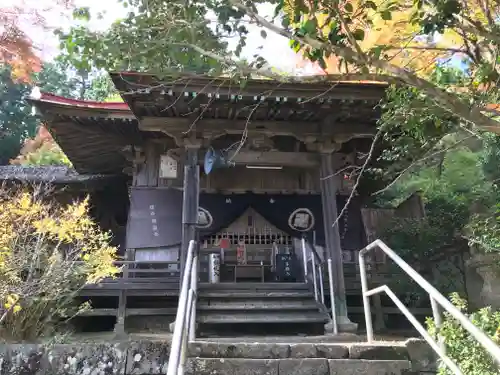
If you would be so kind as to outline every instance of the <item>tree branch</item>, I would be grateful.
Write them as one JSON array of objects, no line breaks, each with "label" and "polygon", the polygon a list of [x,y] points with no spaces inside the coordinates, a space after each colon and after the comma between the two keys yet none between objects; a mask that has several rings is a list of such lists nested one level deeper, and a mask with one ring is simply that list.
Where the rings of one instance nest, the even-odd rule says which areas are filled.
[{"label": "tree branch", "polygon": [[339,214],[338,214],[336,219],[332,226],[333,227],[338,224],[339,221],[348,208],[348,207],[354,196],[355,192],[356,192],[361,180],[361,178],[371,159],[375,150],[375,146],[378,140],[382,133],[383,128],[381,127],[376,134],[371,144],[370,149],[366,158],[366,159],[361,167],[355,183],[347,200],[344,206]]},{"label": "tree branch", "polygon": [[372,192],[372,196],[380,194],[386,191],[393,186],[402,177],[411,169],[422,162],[431,158],[438,155],[445,153],[449,150],[455,147],[465,141],[475,136],[476,134],[465,137],[449,146],[443,149],[439,150],[420,159],[412,163],[406,168],[388,185],[382,189],[381,189],[373,193]]},{"label": "tree branch", "polygon": [[[370,57],[367,57],[366,63],[377,69],[384,71],[421,90],[440,104],[444,108],[465,120],[474,124],[481,129],[500,134],[500,123],[492,119],[481,113],[481,109],[477,107],[470,107],[464,102],[455,96],[439,88],[430,82],[406,70],[381,60]],[[307,36],[300,37],[270,22],[249,8],[235,0],[230,0],[231,4],[239,9],[255,20],[258,24],[288,39],[294,39],[315,49],[323,49],[361,66],[365,65],[365,60],[348,47],[343,47],[334,45],[317,40]]]}]

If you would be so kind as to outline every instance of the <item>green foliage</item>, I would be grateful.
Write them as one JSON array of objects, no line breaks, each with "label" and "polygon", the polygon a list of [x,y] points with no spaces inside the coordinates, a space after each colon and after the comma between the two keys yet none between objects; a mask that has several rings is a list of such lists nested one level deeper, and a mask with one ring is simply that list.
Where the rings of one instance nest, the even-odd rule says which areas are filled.
[{"label": "green foliage", "polygon": [[[387,223],[381,236],[388,245],[397,250],[399,254],[419,271],[431,280],[440,291],[446,293],[464,289],[460,251],[465,247],[465,228],[469,222],[471,215],[478,206],[487,207],[496,203],[496,188],[486,179],[479,165],[481,152],[474,152],[465,147],[448,151],[441,162],[428,163],[421,165],[413,172],[404,177],[379,199],[382,206],[397,205],[415,191],[420,191],[425,203],[426,215],[425,219],[407,219],[397,218]],[[420,289],[408,287],[407,280],[393,280],[394,287],[413,295],[419,295]]]},{"label": "green foliage", "polygon": [[59,166],[64,165],[72,168],[72,164],[65,154],[59,149],[57,151],[51,150],[39,150],[35,153],[30,154],[21,164],[27,166],[45,166],[50,165]]},{"label": "green foliage", "polygon": [[[498,366],[494,361],[490,354],[467,332],[457,320],[452,317],[449,313],[445,312],[442,326],[438,330],[433,319],[428,318],[427,323],[429,332],[436,338],[438,334],[443,337],[446,348],[446,353],[458,366],[462,371],[464,375],[496,375],[500,372]],[[500,345],[500,311],[492,311],[491,308],[484,308],[470,314],[467,311],[467,302],[456,293],[449,296],[454,305],[467,315],[473,324],[484,332],[496,343]],[[454,375],[451,371],[441,364],[438,375]]]},{"label": "green foliage", "polygon": [[169,1],[150,1],[146,3],[139,1],[122,1],[122,5],[132,8],[125,18],[117,21],[106,32],[94,32],[85,26],[74,27],[68,32],[58,31],[64,58],[78,70],[89,71],[95,68],[118,71],[146,71],[158,74],[177,72],[216,72],[220,70],[220,63],[195,51],[191,46],[195,45],[214,53],[224,55],[225,43],[220,42],[209,26],[209,21],[205,18],[207,7],[199,2]]},{"label": "green foliage", "polygon": [[83,99],[97,101],[104,101],[119,94],[115,87],[111,79],[108,74],[103,73],[92,78],[89,86],[84,92]]},{"label": "green foliage", "polygon": [[[458,290],[464,291],[463,279],[460,258],[456,256],[460,245],[454,234],[449,232],[449,228],[444,228],[431,224],[432,220],[426,219],[394,219],[387,223],[386,229],[380,237],[392,248],[397,249],[398,254],[436,287],[440,292],[447,293]],[[389,282],[391,287],[406,298],[407,302],[411,301],[415,302],[421,299],[426,300],[427,294],[419,286],[414,284],[406,277],[391,278]],[[399,275],[402,271],[395,264],[389,263],[389,271]],[[445,216],[444,220],[450,219]]]},{"label": "green foliage", "polygon": [[477,214],[472,217],[467,229],[467,236],[471,245],[479,247],[480,250],[487,253],[492,252],[500,252],[500,203],[497,203],[493,212],[484,214]]},{"label": "green foliage", "polygon": [[[52,93],[66,97],[84,100],[104,101],[107,98],[117,93],[117,91],[107,72],[101,70],[95,69],[89,61],[85,60],[80,63],[79,59],[84,59],[84,56],[77,55],[71,57],[63,53],[57,57],[55,65],[56,69],[53,82],[57,82],[47,87],[43,90]],[[67,79],[66,84],[60,82],[59,77]]]},{"label": "green foliage", "polygon": [[500,174],[498,166],[500,161],[500,137],[493,134],[483,134],[483,148],[480,154],[478,165],[485,177],[491,185],[493,192],[489,195],[490,199],[486,201],[483,200],[479,206],[476,203],[476,209],[466,229],[466,235],[469,241],[470,245],[483,252],[500,252],[500,197],[498,194],[498,183],[500,178]]},{"label": "green foliage", "polygon": [[[10,66],[0,66],[0,165],[8,163],[18,155],[24,143],[29,139],[35,137],[37,128],[40,124],[38,118],[32,114],[32,108],[25,99],[30,93],[34,85],[38,86],[41,91],[68,97],[79,97],[79,79],[71,74],[70,68],[62,62],[44,63],[42,70],[34,75],[31,84],[13,81]],[[88,99],[103,100],[113,93],[107,77],[100,77],[90,84],[87,95]],[[57,157],[55,153],[48,150],[43,154],[38,155],[36,165],[44,160],[52,164]]]},{"label": "green foliage", "polygon": [[46,165],[63,166],[72,167],[72,163],[57,144],[52,140],[50,141],[44,142],[34,149],[22,150],[20,155],[15,159],[10,162],[13,164],[17,164],[27,166],[48,166]]},{"label": "green foliage", "polygon": [[[385,99],[380,103],[381,115],[378,123],[382,133],[382,152],[378,155],[378,159],[375,165],[379,168],[372,168],[371,173],[384,180],[391,180],[401,172],[421,159],[437,152],[437,155],[429,159],[426,164],[438,161],[443,157],[438,152],[450,144],[443,139],[450,134],[460,129],[460,119],[449,112],[440,107],[420,90],[410,87],[392,87],[387,91]],[[457,69],[438,66],[433,72],[431,76],[432,81],[444,88],[463,83],[466,79],[464,72]]]},{"label": "green foliage", "polygon": [[383,132],[382,141],[384,148],[378,159],[378,163],[384,169],[375,171],[380,175],[384,174],[383,178],[392,178],[413,162],[419,159],[435,148],[439,141],[447,134],[457,127],[457,119],[440,108],[435,106],[429,98],[421,94],[417,89],[411,88],[392,88],[388,90],[385,98],[380,105],[382,114],[379,120],[379,126]]},{"label": "green foliage", "polygon": [[77,81],[74,77],[70,77],[68,73],[68,68],[67,66],[56,61],[57,62],[49,62],[44,64],[42,70],[35,75],[33,82],[36,85],[40,87],[41,91],[47,92],[69,98],[74,97],[77,89]]},{"label": "green foliage", "polygon": [[30,93],[31,89],[27,84],[13,81],[10,67],[6,66],[0,66],[0,165],[8,163],[11,158],[15,158],[18,154],[24,140],[35,135],[38,122],[35,117],[31,115],[31,107],[24,101],[24,97]]},{"label": "green foliage", "polygon": [[485,133],[482,138],[483,140],[483,151],[481,157],[481,165],[484,172],[488,179],[497,184],[500,180],[500,136],[493,134]]},{"label": "green foliage", "polygon": [[464,139],[461,133],[447,135],[442,140],[443,145],[457,145],[444,152],[420,163],[415,163],[415,167],[399,179],[397,183],[378,197],[378,205],[383,207],[396,205],[416,191],[421,191],[427,203],[427,210],[432,211],[432,200],[436,198],[449,197],[445,199],[463,205],[489,205],[494,204],[496,197],[496,188],[486,177],[480,165],[483,151],[475,152],[465,146],[465,142],[457,144],[458,140]]},{"label": "green foliage", "polygon": [[422,33],[428,35],[435,32],[442,33],[444,32],[445,28],[450,27],[456,24],[456,20],[455,18],[463,9],[462,4],[457,0],[441,0],[432,2],[433,6],[432,12],[424,5],[424,1],[420,0],[416,2],[416,10],[413,16],[413,23],[418,23],[421,27]]}]

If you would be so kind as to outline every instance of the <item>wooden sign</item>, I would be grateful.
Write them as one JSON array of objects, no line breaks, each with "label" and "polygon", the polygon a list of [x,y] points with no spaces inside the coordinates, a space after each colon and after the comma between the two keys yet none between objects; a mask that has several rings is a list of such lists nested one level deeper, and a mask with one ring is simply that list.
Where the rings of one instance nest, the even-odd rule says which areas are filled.
[{"label": "wooden sign", "polygon": [[176,179],[178,176],[178,165],[177,160],[172,157],[168,155],[161,155],[160,158],[160,165],[159,176],[160,178],[171,179]]}]

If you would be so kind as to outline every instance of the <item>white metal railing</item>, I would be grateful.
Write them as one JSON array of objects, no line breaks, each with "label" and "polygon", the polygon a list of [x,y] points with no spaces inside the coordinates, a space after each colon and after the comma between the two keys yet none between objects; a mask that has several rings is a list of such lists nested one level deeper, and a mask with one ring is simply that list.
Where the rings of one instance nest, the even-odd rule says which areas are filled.
[{"label": "white metal railing", "polygon": [[198,264],[197,246],[195,241],[190,241],[184,270],[175,323],[168,364],[167,375],[183,375],[187,356],[188,343],[195,340],[196,334],[196,302],[197,298]]},{"label": "white metal railing", "polygon": [[[306,242],[305,238],[302,238],[301,242],[303,263],[304,279],[306,283],[310,282],[310,275],[312,279],[314,291],[315,301],[320,302],[324,305],[325,300],[324,285],[324,262],[316,253],[315,249]],[[331,312],[333,328],[333,333],[337,335],[338,331],[334,294],[333,273],[332,259],[327,259],[327,267],[329,283],[329,287],[331,304]],[[309,258],[311,265],[311,273],[309,273]],[[318,285],[318,280],[319,282],[319,288]]]},{"label": "white metal railing", "polygon": [[499,365],[500,363],[500,347],[478,328],[444,296],[381,240],[376,240],[360,251],[359,256],[360,273],[361,279],[364,311],[367,333],[367,339],[370,344],[374,340],[370,302],[369,297],[382,292],[386,293],[405,316],[439,356],[445,365],[456,375],[463,375],[462,371],[446,354],[445,348],[441,338],[436,341],[387,285],[380,286],[368,291],[368,283],[365,262],[365,254],[374,249],[379,248],[428,293],[430,298],[435,322],[439,333],[439,327],[442,321],[438,305],[443,308],[461,324],[490,354]]},{"label": "white metal railing", "polygon": [[330,300],[331,308],[331,312],[333,328],[333,332],[334,334],[338,334],[338,328],[336,311],[335,294],[333,280],[333,266],[332,259],[328,257],[327,264],[328,270],[329,284]]}]

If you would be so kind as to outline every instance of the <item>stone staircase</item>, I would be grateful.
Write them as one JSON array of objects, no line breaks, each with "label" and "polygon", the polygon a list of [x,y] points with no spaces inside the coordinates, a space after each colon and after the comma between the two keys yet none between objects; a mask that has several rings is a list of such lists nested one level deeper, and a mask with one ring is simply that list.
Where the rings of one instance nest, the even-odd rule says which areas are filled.
[{"label": "stone staircase", "polygon": [[406,375],[435,374],[435,365],[434,358],[425,344],[419,340],[403,342],[381,343],[371,345],[360,343],[301,343],[253,342],[243,339],[239,341],[230,342],[197,341],[190,344],[189,355],[185,373],[191,375],[211,375],[215,374],[234,375],[355,375],[359,374],[368,375]]},{"label": "stone staircase", "polygon": [[205,284],[199,284],[197,308],[197,321],[199,325],[199,331],[202,336],[208,336],[240,333],[267,334],[271,332],[278,333],[280,330],[290,335],[299,334],[324,334],[324,324],[329,321],[329,317],[324,306],[316,302],[312,292],[307,284],[303,283],[231,283]]}]

